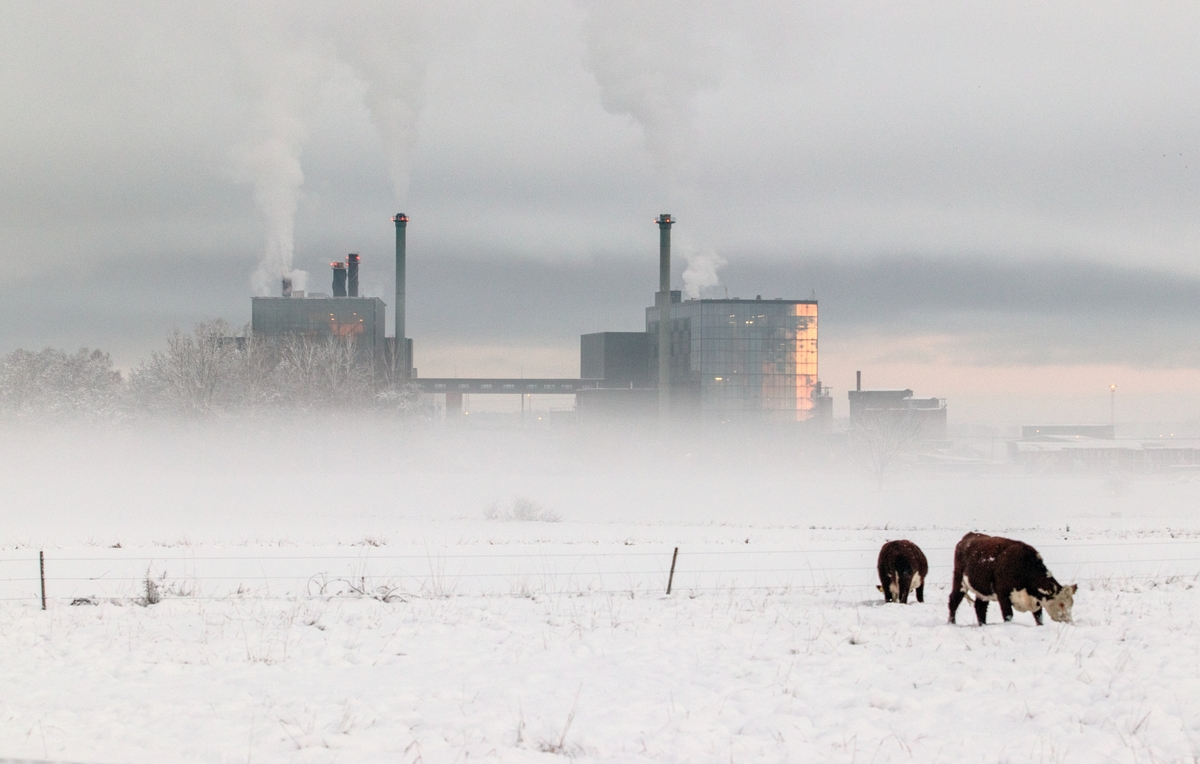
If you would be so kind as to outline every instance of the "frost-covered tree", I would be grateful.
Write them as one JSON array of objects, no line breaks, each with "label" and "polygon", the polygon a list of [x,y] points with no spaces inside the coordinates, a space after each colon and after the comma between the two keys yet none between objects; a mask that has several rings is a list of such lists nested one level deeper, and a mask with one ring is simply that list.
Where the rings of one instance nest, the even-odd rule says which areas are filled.
[{"label": "frost-covered tree", "polygon": [[372,368],[361,356],[357,345],[352,337],[317,337],[295,333],[279,340],[279,364],[275,372],[281,402],[307,408],[320,406],[331,407],[346,407],[370,403],[373,384]]},{"label": "frost-covered tree", "polygon": [[103,418],[115,415],[118,411],[123,382],[120,373],[113,369],[110,355],[98,350],[81,349],[72,355],[60,350],[48,348],[39,352],[17,350],[0,359],[0,409],[10,416],[29,417]]},{"label": "frost-covered tree", "polygon": [[131,385],[137,400],[150,409],[161,408],[172,409],[188,415],[204,415],[211,411],[223,384],[228,385],[234,380],[234,359],[237,348],[237,339],[228,324],[219,320],[197,325],[190,334],[176,329],[168,336],[166,351],[155,351],[133,374]]},{"label": "frost-covered tree", "polygon": [[277,405],[284,401],[279,378],[281,359],[280,344],[277,340],[255,333],[247,326],[242,336],[237,338],[232,359],[233,371],[223,399],[227,405],[250,409]]}]

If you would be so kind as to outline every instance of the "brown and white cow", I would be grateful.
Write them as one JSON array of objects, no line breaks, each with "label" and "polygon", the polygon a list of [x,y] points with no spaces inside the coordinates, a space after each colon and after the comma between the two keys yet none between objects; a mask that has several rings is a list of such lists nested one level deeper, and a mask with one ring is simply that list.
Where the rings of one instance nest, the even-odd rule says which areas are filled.
[{"label": "brown and white cow", "polygon": [[899,602],[907,605],[910,588],[915,590],[917,601],[924,603],[924,585],[928,570],[927,559],[920,548],[913,542],[906,540],[887,541],[880,550],[877,566],[882,591],[886,602]]},{"label": "brown and white cow", "polygon": [[1055,622],[1071,622],[1073,601],[1077,585],[1061,586],[1047,569],[1040,554],[1031,546],[1019,541],[972,532],[965,535],[956,546],[952,589],[949,599],[949,622],[955,623],[956,610],[965,597],[969,596],[973,599],[979,625],[984,625],[989,601],[998,601],[1005,622],[1011,621],[1015,610],[1032,613],[1037,624],[1041,625],[1043,608]]}]

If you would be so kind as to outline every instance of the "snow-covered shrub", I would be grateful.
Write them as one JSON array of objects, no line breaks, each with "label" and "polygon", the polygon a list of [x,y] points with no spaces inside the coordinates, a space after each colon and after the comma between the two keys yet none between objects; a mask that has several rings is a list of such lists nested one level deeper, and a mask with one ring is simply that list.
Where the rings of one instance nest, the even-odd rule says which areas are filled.
[{"label": "snow-covered shrub", "polygon": [[376,409],[405,416],[431,417],[437,410],[422,395],[418,386],[411,383],[398,383],[387,387],[375,393]]},{"label": "snow-covered shrub", "polygon": [[556,512],[532,500],[522,496],[515,496],[507,506],[498,501],[493,503],[484,513],[484,519],[498,521],[561,522],[561,516]]}]

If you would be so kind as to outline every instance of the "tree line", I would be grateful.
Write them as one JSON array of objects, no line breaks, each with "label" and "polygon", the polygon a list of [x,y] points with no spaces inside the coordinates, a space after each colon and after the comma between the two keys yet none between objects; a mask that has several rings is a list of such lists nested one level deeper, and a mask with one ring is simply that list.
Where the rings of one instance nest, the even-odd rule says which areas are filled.
[{"label": "tree line", "polygon": [[298,334],[268,337],[253,333],[247,326],[240,333],[222,320],[199,324],[190,333],[176,329],[168,336],[165,349],[154,351],[126,376],[115,369],[108,353],[84,348],[74,353],[48,348],[41,351],[16,350],[0,359],[0,415],[8,419],[118,419],[167,414],[200,417],[221,413],[247,413],[259,410],[374,409],[405,415],[428,414],[415,385],[403,382],[389,367],[363,360],[353,338],[317,337]]}]

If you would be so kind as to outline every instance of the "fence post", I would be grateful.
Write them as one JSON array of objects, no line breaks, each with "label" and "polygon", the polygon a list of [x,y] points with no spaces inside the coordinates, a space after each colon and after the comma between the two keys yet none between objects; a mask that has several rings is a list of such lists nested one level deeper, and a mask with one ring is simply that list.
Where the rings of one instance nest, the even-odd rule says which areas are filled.
[{"label": "fence post", "polygon": [[44,612],[47,608],[46,601],[45,564],[44,557],[44,551],[39,550],[39,563],[40,573],[41,595],[41,608]]},{"label": "fence post", "polygon": [[672,590],[673,578],[676,566],[676,562],[678,554],[678,547],[675,547],[674,549],[666,594],[670,595]]}]

